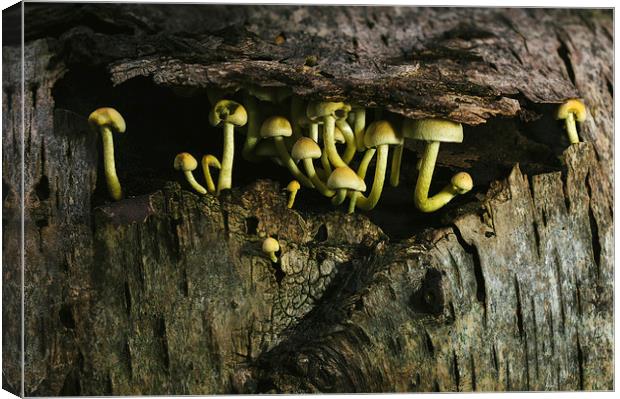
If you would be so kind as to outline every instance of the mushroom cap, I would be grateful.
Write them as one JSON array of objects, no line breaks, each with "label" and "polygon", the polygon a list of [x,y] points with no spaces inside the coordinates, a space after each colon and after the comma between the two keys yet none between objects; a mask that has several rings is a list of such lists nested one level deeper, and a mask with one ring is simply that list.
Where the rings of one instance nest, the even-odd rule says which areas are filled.
[{"label": "mushroom cap", "polygon": [[273,116],[266,119],[261,126],[260,133],[261,137],[265,138],[278,137],[288,137],[292,135],[292,127],[288,119],[282,116]]},{"label": "mushroom cap", "polygon": [[331,115],[337,119],[345,119],[348,115],[351,109],[351,106],[342,102],[310,102],[306,110],[306,114],[308,118],[312,121]]},{"label": "mushroom cap", "polygon": [[244,107],[240,104],[231,100],[220,100],[214,106],[209,114],[209,121],[212,126],[218,126],[225,122],[230,123],[236,126],[244,126],[247,122],[247,113]]},{"label": "mushroom cap", "polygon": [[315,159],[320,158],[322,153],[320,148],[318,144],[313,140],[307,137],[300,137],[295,143],[292,148],[291,153],[292,158],[296,161],[304,159]]},{"label": "mushroom cap", "polygon": [[559,106],[556,115],[556,119],[566,119],[569,113],[573,113],[576,121],[580,122],[584,122],[587,117],[587,113],[585,104],[581,100],[577,99],[569,99]]},{"label": "mushroom cap", "polygon": [[339,167],[334,170],[330,175],[327,181],[327,187],[333,190],[344,189],[348,189],[362,192],[366,191],[366,185],[363,179],[360,178],[351,168],[347,167]]},{"label": "mushroom cap", "polygon": [[451,182],[452,185],[459,194],[464,194],[470,191],[473,187],[473,181],[471,177],[468,173],[464,172],[459,172],[452,177]]},{"label": "mushroom cap", "polygon": [[447,120],[439,119],[427,119],[413,120],[407,119],[403,125],[403,129],[404,137],[419,140],[441,142],[454,142],[461,143],[463,140],[463,130],[461,124]]},{"label": "mushroom cap", "polygon": [[383,120],[374,122],[368,126],[364,136],[364,143],[367,148],[372,148],[387,144],[388,145],[399,145],[403,143],[403,134],[395,130],[390,122]]},{"label": "mushroom cap", "polygon": [[271,237],[267,237],[263,242],[262,247],[262,251],[266,253],[268,253],[277,252],[280,248],[279,244],[277,240]]},{"label": "mushroom cap", "polygon": [[301,188],[300,184],[297,180],[293,180],[287,185],[286,189],[290,192],[299,190]]},{"label": "mushroom cap", "polygon": [[174,160],[174,168],[177,170],[188,171],[192,171],[196,169],[198,165],[197,160],[190,154],[186,152],[182,152],[177,155]]},{"label": "mushroom cap", "polygon": [[278,157],[279,155],[274,142],[270,140],[261,140],[254,149],[255,154],[260,157]]},{"label": "mushroom cap", "polygon": [[109,128],[119,133],[124,133],[126,129],[126,124],[123,118],[120,113],[113,108],[107,107],[103,107],[95,110],[89,116],[88,121],[91,126],[95,128],[104,126]]},{"label": "mushroom cap", "polygon": [[221,164],[219,160],[215,156],[208,154],[203,156],[202,161],[203,166],[206,165],[210,167],[214,167],[218,169],[221,169]]}]

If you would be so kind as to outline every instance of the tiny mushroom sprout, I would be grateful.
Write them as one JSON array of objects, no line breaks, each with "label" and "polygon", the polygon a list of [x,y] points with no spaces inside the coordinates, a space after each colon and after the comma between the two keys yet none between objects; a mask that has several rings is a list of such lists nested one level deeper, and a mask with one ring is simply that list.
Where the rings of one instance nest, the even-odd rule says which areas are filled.
[{"label": "tiny mushroom sprout", "polygon": [[174,168],[177,170],[183,171],[185,176],[187,180],[194,189],[201,194],[206,194],[207,190],[196,181],[192,173],[198,166],[197,160],[190,154],[186,152],[182,152],[177,155],[174,160]]},{"label": "tiny mushroom sprout", "polygon": [[[346,166],[335,169],[329,177],[327,183],[328,188],[332,190],[336,190],[337,192],[336,196],[331,200],[334,205],[338,205],[343,202],[346,197],[347,189],[356,192],[364,192],[366,189],[366,185],[363,179],[360,178],[352,169]],[[354,209],[349,208],[349,213],[353,213]]]},{"label": "tiny mushroom sprout", "polygon": [[289,193],[289,197],[288,201],[287,206],[289,209],[293,207],[297,192],[301,187],[298,181],[297,180],[293,180],[287,185],[286,189]]},{"label": "tiny mushroom sprout", "polygon": [[[418,178],[415,189],[414,200],[416,207],[423,212],[433,212],[444,206],[458,194],[463,194],[471,190],[473,183],[469,174],[462,172],[453,177],[452,183],[443,188],[441,192],[429,198],[428,194],[441,141],[461,143],[463,139],[463,130],[461,124],[446,120],[438,119],[423,119],[421,120],[407,120],[403,127],[404,136],[409,138],[426,141],[426,147],[421,159]],[[456,179],[456,190],[454,184]]]},{"label": "tiny mushroom sprout", "polygon": [[114,155],[113,132],[124,133],[126,129],[126,125],[124,120],[120,113],[112,108],[106,107],[97,109],[91,113],[88,119],[90,125],[101,133],[103,145],[103,151],[104,169],[108,191],[113,200],[119,201],[122,197],[122,189],[116,173]]},{"label": "tiny mushroom sprout", "polygon": [[314,185],[320,193],[328,197],[331,197],[336,193],[329,189],[317,175],[313,163],[313,159],[317,159],[321,157],[321,150],[318,144],[310,138],[306,137],[302,137],[296,141],[292,149],[292,157],[296,162],[301,160],[305,169],[306,173]]},{"label": "tiny mushroom sprout", "polygon": [[267,254],[268,254],[272,262],[276,263],[278,260],[276,254],[276,252],[280,250],[280,246],[277,240],[271,237],[267,237],[263,242],[262,247],[262,251]]},{"label": "tiny mushroom sprout", "polygon": [[300,171],[290,155],[284,141],[284,137],[290,137],[292,134],[292,128],[290,122],[284,116],[273,116],[266,119],[262,124],[260,132],[262,138],[265,139],[273,138],[275,146],[281,161],[301,184],[310,188],[314,188],[314,186],[310,180]]},{"label": "tiny mushroom sprout", "polygon": [[240,127],[245,125],[247,121],[247,113],[244,107],[239,103],[229,100],[219,100],[212,109],[209,115],[209,120],[212,126],[222,126],[224,133],[223,154],[221,164],[221,172],[218,180],[217,191],[218,193],[225,189],[230,189],[232,184],[232,173],[234,153],[234,126]]},{"label": "tiny mushroom sprout", "polygon": [[[321,119],[323,122],[323,138],[326,152],[329,160],[332,165],[337,168],[347,166],[347,164],[340,156],[337,151],[335,144],[335,128],[337,120],[346,120],[351,107],[343,102],[315,102],[308,105],[306,112],[307,116],[314,123],[318,123]],[[355,145],[352,150],[355,151]]]},{"label": "tiny mushroom sprout", "polygon": [[211,193],[216,193],[216,188],[210,172],[210,167],[213,167],[217,169],[221,169],[221,164],[217,158],[211,154],[204,155],[201,161],[203,171],[207,185],[207,190]]},{"label": "tiny mushroom sprout", "polygon": [[583,102],[577,99],[570,99],[560,105],[557,111],[556,119],[565,120],[565,125],[569,140],[571,144],[579,143],[579,139],[576,127],[576,121],[581,123],[585,121],[587,117],[587,113],[586,108]]},{"label": "tiny mushroom sprout", "polygon": [[380,120],[372,123],[367,129],[364,138],[364,144],[368,149],[376,148],[377,152],[377,158],[373,183],[370,194],[367,198],[358,193],[353,193],[351,197],[351,203],[349,207],[350,212],[355,209],[356,203],[358,207],[364,210],[370,210],[374,208],[378,202],[381,195],[386,173],[389,149],[389,145],[401,145],[403,141],[403,135],[394,129],[390,122],[384,120]]}]

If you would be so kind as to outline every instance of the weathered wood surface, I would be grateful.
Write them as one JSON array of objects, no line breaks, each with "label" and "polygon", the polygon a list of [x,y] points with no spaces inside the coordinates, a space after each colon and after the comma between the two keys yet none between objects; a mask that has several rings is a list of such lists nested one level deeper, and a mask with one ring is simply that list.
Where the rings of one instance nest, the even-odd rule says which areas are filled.
[{"label": "weathered wood surface", "polygon": [[[330,9],[279,8],[278,28],[265,29],[266,21],[278,18],[270,8],[214,8],[205,13],[178,6],[167,8],[132,6],[53,8],[57,26],[36,22],[45,8],[34,7],[26,54],[25,117],[26,395],[83,394],[199,394],[237,392],[333,392],[611,389],[613,385],[613,249],[611,177],[612,151],[611,20],[604,14],[540,10]],[[343,96],[412,116],[439,115],[476,124],[494,115],[534,120],[545,110],[532,103],[552,103],[575,95],[584,96],[592,114],[582,133],[592,143],[575,145],[565,150],[562,171],[526,177],[519,167],[441,217],[443,228],[419,226],[423,232],[400,241],[391,239],[364,215],[347,216],[338,211],[288,210],[278,184],[265,180],[237,188],[220,198],[195,196],[173,181],[145,195],[132,195],[117,203],[102,203],[96,137],[87,131],[85,110],[56,108],[53,90],[60,78],[83,64],[107,68],[116,84],[138,75],[151,76],[156,85],[204,87],[209,84],[239,84],[263,75],[267,84],[285,84],[306,96]],[[19,306],[19,186],[20,122],[19,67],[15,64],[3,75],[3,221],[4,231],[3,388],[19,390],[19,326],[14,312]],[[451,148],[439,161],[449,169],[489,162],[479,158],[485,144],[467,139],[484,130],[469,128],[462,154]],[[549,143],[524,130],[543,131],[533,124],[508,123],[505,135],[531,149]],[[276,234],[283,248],[281,262],[275,268],[260,251],[261,236]],[[295,51],[312,48],[318,53],[318,66],[303,68],[307,53]],[[325,23],[328,13],[337,21],[347,17],[338,37]],[[4,66],[19,57],[19,49],[4,47]],[[513,162],[510,146],[498,147],[498,157]],[[404,80],[400,90],[385,89],[401,72]],[[282,31],[287,39],[281,47],[270,43]],[[340,51],[352,46],[357,41],[356,57]],[[203,21],[224,21],[207,31]],[[405,170],[414,170],[415,159],[409,156]],[[302,36],[303,24],[316,30]]]}]

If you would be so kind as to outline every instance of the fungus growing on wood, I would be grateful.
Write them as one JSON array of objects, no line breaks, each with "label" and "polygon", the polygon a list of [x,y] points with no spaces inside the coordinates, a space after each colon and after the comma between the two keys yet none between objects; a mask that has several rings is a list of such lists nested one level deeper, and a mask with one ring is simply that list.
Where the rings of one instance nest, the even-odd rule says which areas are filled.
[{"label": "fungus growing on wood", "polygon": [[262,138],[267,139],[272,138],[281,161],[301,184],[310,188],[314,188],[314,186],[310,180],[300,171],[290,155],[284,141],[284,137],[288,137],[292,135],[292,128],[288,119],[282,116],[272,116],[264,121],[260,130],[260,134]]},{"label": "fungus growing on wood", "polygon": [[404,136],[410,138],[418,140],[422,140],[426,142],[426,147],[421,159],[418,178],[415,188],[414,201],[417,208],[423,212],[433,212],[441,208],[451,200],[458,194],[463,194],[469,191],[474,186],[466,181],[465,174],[471,182],[471,178],[466,172],[461,172],[456,180],[457,186],[450,184],[443,188],[439,193],[432,197],[428,197],[431,182],[440,144],[442,142],[455,142],[460,143],[463,139],[463,130],[461,124],[446,120],[436,119],[424,119],[420,120],[406,120],[403,127]]},{"label": "fungus growing on wood", "polygon": [[221,100],[216,103],[209,115],[209,120],[212,126],[222,126],[224,134],[223,154],[221,164],[221,171],[218,180],[217,191],[218,193],[225,189],[230,189],[232,184],[232,173],[234,154],[234,126],[244,126],[247,122],[247,113],[244,107],[239,103],[229,100]]},{"label": "fungus growing on wood", "polygon": [[388,121],[382,120],[372,123],[367,129],[364,138],[364,143],[367,148],[371,149],[376,148],[377,152],[377,159],[375,167],[375,173],[370,194],[366,197],[359,193],[352,193],[350,201],[349,212],[354,211],[356,204],[361,209],[366,210],[370,210],[374,208],[378,202],[382,192],[387,166],[389,145],[401,145],[403,141],[403,137],[401,133],[396,131]]},{"label": "fungus growing on wood", "polygon": [[289,193],[289,197],[288,201],[287,206],[289,209],[293,207],[297,192],[301,187],[299,182],[297,180],[293,180],[287,185],[286,189]]},{"label": "fungus growing on wood", "polygon": [[126,124],[119,112],[112,108],[104,107],[96,110],[91,113],[88,119],[90,125],[101,133],[102,138],[104,169],[108,191],[112,199],[119,201],[122,197],[122,189],[116,173],[114,155],[113,132],[120,133],[124,133],[126,129]]},{"label": "fungus growing on wood", "polygon": [[207,185],[207,190],[211,193],[216,193],[216,188],[210,172],[210,166],[221,170],[221,164],[219,160],[215,156],[208,154],[204,155],[201,161],[203,171]]},{"label": "fungus growing on wood", "polygon": [[[347,190],[351,190],[355,192],[363,192],[367,189],[364,180],[360,179],[356,173],[352,169],[346,166],[335,169],[329,177],[327,184],[328,188],[336,191],[336,196],[332,197],[332,202],[334,205],[338,205],[346,199]],[[349,213],[353,213],[354,209],[349,208]]]},{"label": "fungus growing on wood", "polygon": [[584,103],[578,99],[570,99],[559,106],[556,115],[556,119],[561,120],[565,120],[565,126],[570,143],[574,144],[579,142],[579,139],[576,127],[576,121],[581,123],[585,121],[587,117],[587,111]]},{"label": "fungus growing on wood", "polygon": [[308,105],[306,113],[311,122],[318,123],[321,119],[323,122],[323,138],[326,152],[329,160],[332,165],[337,168],[347,166],[347,164],[340,156],[337,151],[335,144],[335,128],[337,120],[343,120],[347,118],[348,113],[351,109],[350,105],[340,102],[315,102]]},{"label": "fungus growing on wood", "polygon": [[318,144],[310,138],[306,137],[301,137],[295,144],[292,149],[292,158],[296,161],[302,161],[304,167],[307,175],[320,193],[328,197],[331,197],[336,193],[329,189],[318,176],[313,164],[313,159],[317,159],[321,157],[321,150]]},{"label": "fungus growing on wood", "polygon": [[262,251],[267,254],[268,254],[272,262],[275,263],[279,260],[278,259],[275,253],[281,249],[277,240],[271,237],[267,237],[263,242],[262,247]]},{"label": "fungus growing on wood", "polygon": [[195,180],[192,171],[196,169],[198,165],[197,160],[190,154],[186,152],[182,152],[177,155],[174,160],[174,167],[176,170],[183,171],[186,178],[189,183],[195,190],[201,194],[206,194],[207,190]]}]

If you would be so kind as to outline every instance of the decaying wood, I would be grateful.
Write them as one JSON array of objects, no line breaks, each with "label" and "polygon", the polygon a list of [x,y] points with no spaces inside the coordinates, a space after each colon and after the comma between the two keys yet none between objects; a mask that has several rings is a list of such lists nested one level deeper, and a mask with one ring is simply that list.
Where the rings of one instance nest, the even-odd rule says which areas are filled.
[{"label": "decaying wood", "polygon": [[[24,135],[26,395],[188,394],[294,392],[359,392],[613,389],[613,241],[611,176],[612,154],[612,21],[605,12],[536,10],[399,8],[205,7],[125,5],[37,6],[28,9],[31,24],[27,30]],[[559,171],[526,176],[523,169],[537,170],[535,160],[514,154],[544,147],[547,142],[521,132],[532,126],[507,123],[497,161],[483,158],[492,152],[471,136],[486,134],[484,128],[468,128],[462,150],[446,147],[439,162],[447,168],[511,165],[511,172],[476,172],[473,178],[483,186],[468,202],[443,214],[440,227],[422,225],[404,241],[392,238],[367,214],[344,215],[341,210],[288,209],[279,182],[258,180],[218,197],[194,195],[175,180],[112,204],[101,200],[97,138],[88,131],[85,110],[57,107],[70,102],[55,95],[59,80],[84,66],[108,70],[112,83],[119,85],[145,75],[157,86],[203,88],[210,85],[235,86],[246,84],[284,85],[309,98],[345,99],[412,117],[441,116],[471,124],[496,126],[497,116],[528,121],[541,119],[547,105],[576,95],[585,98],[591,117],[581,132],[588,142],[566,148]],[[5,45],[3,87],[3,304],[3,389],[20,391],[19,277],[21,118],[21,103],[19,49]],[[259,250],[263,237],[276,235],[283,250],[275,265]],[[404,169],[405,183],[414,177],[415,159],[409,156]],[[93,94],[84,94],[84,107],[94,106]],[[526,146],[511,152],[512,139]],[[283,35],[285,44],[275,45],[277,35]]]}]

